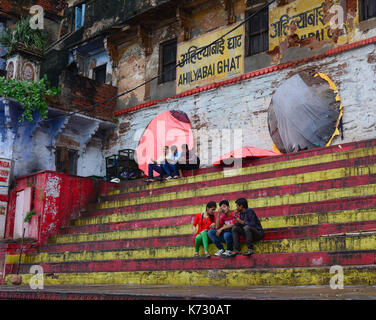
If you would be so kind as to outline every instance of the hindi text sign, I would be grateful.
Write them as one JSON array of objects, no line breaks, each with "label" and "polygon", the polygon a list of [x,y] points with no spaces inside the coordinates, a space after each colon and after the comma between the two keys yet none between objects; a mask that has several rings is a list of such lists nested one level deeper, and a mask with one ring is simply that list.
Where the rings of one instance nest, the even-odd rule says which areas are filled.
[{"label": "hindi text sign", "polygon": [[290,4],[270,10],[269,23],[269,46],[271,51],[282,43],[290,33],[290,29],[292,25],[296,26],[295,32],[301,40],[311,37],[315,37],[319,41],[331,40],[333,36],[329,20],[325,18],[326,11],[325,2],[322,0],[314,0],[310,1],[295,1]]},{"label": "hindi text sign", "polygon": [[232,26],[209,33],[178,45],[178,51],[177,51],[179,67],[177,69],[177,94],[181,92],[233,76],[240,75],[244,72],[244,27],[240,27],[229,34],[221,38],[220,37],[225,34],[234,27]]}]

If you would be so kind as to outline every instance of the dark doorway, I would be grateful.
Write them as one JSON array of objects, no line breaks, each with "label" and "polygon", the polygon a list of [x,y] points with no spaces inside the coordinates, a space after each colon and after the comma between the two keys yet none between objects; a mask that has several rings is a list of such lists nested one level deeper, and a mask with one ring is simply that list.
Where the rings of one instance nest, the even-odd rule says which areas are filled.
[{"label": "dark doorway", "polygon": [[106,81],[106,64],[105,64],[103,65],[102,65],[93,69],[93,75],[95,80],[101,82],[105,83]]},{"label": "dark doorway", "polygon": [[57,172],[61,172],[72,175],[77,175],[77,169],[78,151],[66,148],[67,147],[57,147],[56,150],[56,170]]}]

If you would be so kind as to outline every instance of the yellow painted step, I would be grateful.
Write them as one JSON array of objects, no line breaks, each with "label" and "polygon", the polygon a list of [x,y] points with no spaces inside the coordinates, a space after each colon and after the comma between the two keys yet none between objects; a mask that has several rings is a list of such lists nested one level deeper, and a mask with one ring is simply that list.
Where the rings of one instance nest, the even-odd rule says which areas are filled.
[{"label": "yellow painted step", "polygon": [[260,219],[262,226],[266,229],[289,227],[294,227],[312,225],[325,224],[345,223],[350,222],[371,221],[376,220],[376,207],[371,209],[359,209],[343,211],[337,211],[322,213],[314,213],[285,216],[268,217]]},{"label": "yellow painted step", "polygon": [[[290,204],[305,203],[310,203],[318,201],[322,201],[345,198],[349,197],[366,196],[374,195],[376,192],[376,185],[372,184],[339,189],[330,189],[318,191],[284,195],[280,196],[269,197],[254,199],[248,199],[249,207],[256,209],[262,207],[274,206]],[[192,206],[188,206],[172,208],[166,208],[133,213],[107,215],[91,217],[92,218],[81,218],[74,221],[72,223],[77,226],[81,225],[94,224],[111,223],[128,221],[170,217],[178,216],[189,215],[201,212],[205,209],[205,205],[196,205]],[[230,207],[235,209],[235,201],[230,201]],[[225,199],[226,195],[224,194],[223,198]]]},{"label": "yellow painted step", "polygon": [[[164,285],[187,286],[274,286],[282,285],[287,286],[312,285],[330,285],[330,279],[336,274],[330,273],[330,267],[323,267],[319,268],[290,268],[262,269],[209,270],[156,271],[120,272],[74,273],[59,273],[52,276],[44,275],[44,285],[57,285],[80,284],[85,285],[108,284],[114,284],[123,285],[127,284],[140,285]],[[376,285],[376,270],[375,266],[369,266],[365,267],[344,267],[344,285]],[[30,274],[23,274],[22,279],[23,283],[29,283],[34,275]],[[11,285],[11,279],[12,275],[6,275],[5,282],[7,285]]]},{"label": "yellow painted step", "polygon": [[300,159],[290,160],[269,164],[267,164],[238,169],[227,169],[223,171],[198,175],[179,179],[166,181],[162,183],[156,182],[151,184],[135,187],[130,187],[123,190],[114,190],[109,192],[108,195],[114,195],[124,193],[134,192],[142,190],[151,190],[161,188],[168,186],[176,186],[191,183],[220,179],[233,176],[245,175],[291,168],[324,163],[348,159],[352,159],[374,155],[376,154],[376,147],[369,148],[362,148],[349,151],[339,152]]},{"label": "yellow painted step", "polygon": [[107,240],[128,239],[139,238],[158,237],[179,235],[186,234],[190,234],[192,230],[191,225],[177,225],[179,226],[174,226],[147,228],[143,228],[137,229],[116,231],[100,233],[91,233],[71,234],[54,236],[49,238],[49,243],[71,243],[76,242],[99,241]]},{"label": "yellow painted step", "polygon": [[96,209],[112,208],[121,207],[166,201],[214,195],[220,194],[224,194],[231,190],[231,192],[250,191],[252,190],[290,185],[296,185],[304,183],[315,182],[370,174],[376,174],[376,164],[371,164],[373,165],[363,166],[342,168],[319,171],[268,179],[252,181],[244,183],[240,183],[203,188],[178,192],[172,192],[154,196],[138,197],[123,200],[109,201],[96,205]]},{"label": "yellow painted step", "polygon": [[[260,220],[264,229],[282,228],[291,227],[295,227],[312,225],[325,224],[323,223],[329,224],[355,222],[367,221],[371,221],[376,220],[376,209],[372,208],[370,209],[362,209],[342,211],[337,211],[322,213],[317,213],[301,214],[289,216],[280,216],[272,217],[260,218]],[[184,229],[189,233],[191,229]],[[174,227],[169,227],[171,231]],[[138,229],[140,230],[147,230],[145,229]]]},{"label": "yellow painted step", "polygon": [[[145,248],[125,250],[105,251],[63,252],[65,253],[42,253],[31,255],[22,255],[21,263],[51,263],[81,261],[95,261],[116,260],[139,259],[176,258],[193,257],[194,253],[193,241],[191,246],[174,246],[150,248]],[[288,253],[303,252],[310,252],[327,251],[331,252],[342,251],[351,251],[376,250],[376,234],[366,234],[358,236],[341,236],[295,239],[288,239],[268,241],[262,241],[254,243],[254,250],[256,254]],[[14,264],[18,263],[19,255],[7,255],[7,264]],[[209,252],[212,256],[218,250],[212,242],[209,246]],[[247,248],[245,243],[242,243],[242,251],[245,252]],[[203,254],[203,248],[200,248],[201,254]]]},{"label": "yellow painted step", "polygon": [[[293,227],[322,224],[327,223],[345,223],[350,222],[371,221],[376,220],[376,209],[357,209],[359,210],[337,211],[322,213],[316,213],[304,214],[289,216],[281,216],[260,218],[260,220],[264,229],[282,228],[289,227]],[[175,235],[176,226],[170,226],[168,227],[163,227],[163,233],[165,236],[170,235]],[[136,234],[140,237],[148,237],[148,230],[154,228],[138,228]],[[179,231],[185,234],[190,234],[191,228],[187,225],[180,225]],[[151,231],[152,233],[158,231]]]}]

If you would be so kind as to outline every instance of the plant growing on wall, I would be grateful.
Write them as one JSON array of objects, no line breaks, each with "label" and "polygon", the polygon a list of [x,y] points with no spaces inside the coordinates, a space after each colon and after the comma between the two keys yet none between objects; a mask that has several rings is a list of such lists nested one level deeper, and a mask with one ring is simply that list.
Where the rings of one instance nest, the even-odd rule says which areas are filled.
[{"label": "plant growing on wall", "polygon": [[27,212],[27,213],[25,217],[24,222],[25,222],[29,223],[31,219],[32,216],[36,215],[36,212],[34,210]]},{"label": "plant growing on wall", "polygon": [[47,96],[55,96],[60,95],[61,88],[51,87],[46,75],[38,81],[20,81],[12,79],[5,79],[4,77],[0,77],[0,96],[8,98],[12,98],[24,106],[24,111],[19,121],[23,122],[24,120],[33,121],[33,111],[39,110],[42,119],[47,119],[47,110],[48,106],[45,100]]},{"label": "plant growing on wall", "polygon": [[32,29],[30,26],[30,17],[28,18],[22,18],[19,23],[14,26],[13,30],[9,28],[5,29],[0,36],[0,43],[7,47],[8,52],[7,56],[11,56],[20,46],[28,49],[35,52],[43,55],[47,45],[47,37],[45,33],[41,30],[37,29]]}]

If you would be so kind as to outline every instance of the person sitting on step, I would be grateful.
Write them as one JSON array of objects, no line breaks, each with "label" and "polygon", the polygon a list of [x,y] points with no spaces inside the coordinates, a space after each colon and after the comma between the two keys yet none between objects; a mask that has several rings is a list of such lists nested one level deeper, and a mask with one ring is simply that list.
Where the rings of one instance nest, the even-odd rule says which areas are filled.
[{"label": "person sitting on step", "polygon": [[152,163],[148,164],[148,180],[147,178],[146,182],[151,182],[155,181],[154,178],[153,173],[154,171],[160,174],[160,176],[159,180],[162,181],[163,179],[163,166],[166,162],[166,158],[168,157],[169,147],[167,146],[165,146],[163,151],[163,155],[156,161],[154,159],[150,159]]},{"label": "person sitting on step", "polygon": [[178,167],[179,173],[182,178],[183,174],[183,171],[199,169],[200,165],[200,161],[199,157],[195,154],[194,150],[189,150],[187,144],[183,144],[182,146],[182,150],[180,158],[178,160]]},{"label": "person sitting on step", "polygon": [[248,204],[246,199],[241,198],[236,201],[236,210],[234,214],[234,218],[233,223],[235,224],[232,228],[232,233],[234,245],[235,250],[232,252],[231,257],[241,253],[240,250],[239,235],[240,235],[246,238],[246,242],[248,249],[243,255],[253,255],[253,243],[262,239],[264,235],[264,231],[258,218],[255,213],[252,209],[248,208]]},{"label": "person sitting on step", "polygon": [[[232,227],[234,226],[233,222],[234,216],[230,210],[230,206],[228,200],[222,200],[219,204],[219,209],[216,218],[216,222],[215,229],[210,229],[208,232],[209,237],[219,250],[215,254],[215,256],[231,256],[233,248]],[[226,243],[226,251],[225,251],[221,242]]]},{"label": "person sitting on step", "polygon": [[[174,178],[174,179],[179,178],[179,175],[177,167],[177,162],[180,157],[180,153],[178,152],[177,148],[174,144],[170,149],[170,152],[167,157],[166,161],[162,166],[164,170],[167,174],[168,175],[166,179],[167,180]],[[173,178],[172,175],[172,171],[173,173]]]},{"label": "person sitting on step", "polygon": [[216,209],[216,202],[212,201],[207,204],[206,209],[204,213],[199,213],[196,215],[193,223],[192,232],[194,234],[195,252],[195,257],[199,257],[199,249],[201,245],[203,245],[206,259],[210,257],[208,250],[209,240],[208,234],[208,230],[209,230],[215,227],[215,218],[214,213]]}]

